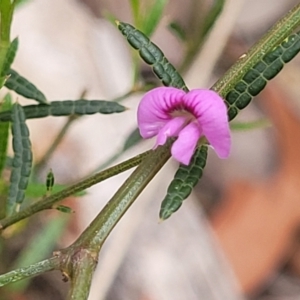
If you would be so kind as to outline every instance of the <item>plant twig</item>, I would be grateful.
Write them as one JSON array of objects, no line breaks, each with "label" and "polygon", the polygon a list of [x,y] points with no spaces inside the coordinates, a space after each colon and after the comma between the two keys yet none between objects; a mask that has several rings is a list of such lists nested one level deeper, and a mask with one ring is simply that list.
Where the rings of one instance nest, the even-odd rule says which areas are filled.
[{"label": "plant twig", "polygon": [[128,160],[98,173],[71,186],[59,192],[49,196],[37,202],[32,204],[28,207],[13,215],[4,219],[0,220],[0,229],[3,229],[42,210],[48,209],[52,208],[54,204],[72,195],[84,190],[106,179],[137,166],[139,163],[153,151],[151,150],[140,154]]},{"label": "plant twig", "polygon": [[53,257],[48,259],[38,262],[27,267],[17,269],[2,275],[0,275],[0,287],[20,280],[38,275],[48,271],[50,271],[55,269],[59,269],[60,261],[59,257]]},{"label": "plant twig", "polygon": [[83,300],[87,299],[90,291],[90,287],[92,279],[93,274],[97,263],[97,256],[85,249],[80,249],[72,258],[72,277],[71,286],[68,297],[69,300]]},{"label": "plant twig", "polygon": [[217,81],[213,86],[212,89],[219,93],[223,97],[227,96],[226,95],[249,70],[253,66],[262,59],[262,56],[269,52],[289,35],[298,27],[300,26],[300,3],[291,10],[270,29],[246,54],[241,56],[239,60],[226,72],[224,76]]}]

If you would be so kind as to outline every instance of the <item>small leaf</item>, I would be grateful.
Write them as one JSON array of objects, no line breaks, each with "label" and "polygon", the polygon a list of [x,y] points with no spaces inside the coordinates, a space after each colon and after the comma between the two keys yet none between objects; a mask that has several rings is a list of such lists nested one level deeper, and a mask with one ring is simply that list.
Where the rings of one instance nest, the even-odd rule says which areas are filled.
[{"label": "small leaf", "polygon": [[165,86],[170,86],[178,88],[187,91],[188,89],[185,84],[180,74],[176,70],[174,66],[166,59],[162,51],[155,44],[150,41],[148,37],[138,30],[131,25],[126,23],[117,22],[118,27],[121,32],[126,38],[129,43],[134,49],[138,50],[141,57],[147,64],[151,65],[155,74],[161,81]]},{"label": "small leaf", "polygon": [[[2,173],[2,172],[6,164],[6,158],[7,148],[9,133],[9,123],[0,123],[0,178]],[[10,109],[12,105],[11,106],[12,100],[11,102],[11,97],[8,93],[4,98],[4,100],[0,105],[0,112],[3,111],[8,110]]]},{"label": "small leaf", "polygon": [[[75,100],[53,101],[48,104],[30,105],[24,106],[23,109],[27,120],[28,119],[37,118],[41,118],[49,116],[59,116],[82,115],[87,115],[99,113],[104,114],[108,114],[124,112],[126,109],[124,106],[116,102],[111,101],[97,100],[85,100],[81,99],[79,100]],[[0,122],[11,121],[11,111],[6,111],[1,113],[0,114]]]},{"label": "small leaf", "polygon": [[187,40],[187,36],[185,31],[183,27],[177,22],[173,21],[174,22],[169,23],[168,28],[170,31],[182,41],[185,42]]},{"label": "small leaf", "polygon": [[138,128],[135,128],[130,134],[127,138],[124,144],[122,152],[123,152],[134,146],[139,143],[142,139]]},{"label": "small leaf", "polygon": [[52,189],[54,184],[55,178],[54,180],[54,175],[52,171],[53,170],[50,170],[47,175],[46,182],[46,187],[47,191],[52,191]]},{"label": "small leaf", "polygon": [[31,172],[32,160],[31,143],[29,137],[29,131],[27,126],[25,122],[25,115],[22,106],[15,102],[12,109],[12,125],[13,147],[14,154],[13,161],[13,165],[10,180],[9,194],[8,198],[7,207],[7,214],[10,215],[14,212],[23,201],[25,196],[25,191],[27,187],[29,178]]},{"label": "small leaf", "polygon": [[41,91],[37,89],[37,87],[30,82],[25,78],[20,75],[15,71],[11,69],[6,74],[10,76],[9,77],[5,82],[5,86],[9,89],[14,91],[20,95],[26,98],[33,99],[41,103],[47,103],[46,97],[44,95]]},{"label": "small leaf", "polygon": [[3,76],[7,74],[8,73],[11,66],[14,60],[16,53],[18,49],[18,38],[15,38],[10,44],[10,45],[6,54],[5,62],[4,62],[1,76]]},{"label": "small leaf", "polygon": [[206,145],[202,145],[201,147],[197,149],[193,157],[191,163],[187,166],[181,164],[167,190],[167,194],[162,202],[160,211],[159,215],[162,220],[165,220],[170,217],[173,213],[179,209],[185,199],[189,196],[192,191],[193,187],[197,184],[203,173],[203,170],[206,164],[208,147]]},{"label": "small leaf", "polygon": [[263,56],[262,60],[246,73],[240,82],[237,83],[231,91],[227,93],[225,101],[228,107],[228,111],[229,119],[232,120],[238,114],[239,110],[244,109],[252,100],[252,99],[262,91],[266,85],[268,81],[275,77],[283,68],[284,64],[288,62],[298,54],[300,50],[300,32],[291,35],[272,51]]}]

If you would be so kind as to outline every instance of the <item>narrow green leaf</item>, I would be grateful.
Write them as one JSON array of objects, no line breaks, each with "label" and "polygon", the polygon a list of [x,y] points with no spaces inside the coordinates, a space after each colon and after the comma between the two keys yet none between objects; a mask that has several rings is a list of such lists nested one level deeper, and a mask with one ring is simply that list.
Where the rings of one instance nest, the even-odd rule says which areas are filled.
[{"label": "narrow green leaf", "polygon": [[142,139],[138,128],[135,128],[129,135],[126,140],[124,144],[122,152],[123,152],[134,146],[139,143]]},{"label": "narrow green leaf", "polygon": [[203,173],[203,170],[206,164],[208,147],[206,145],[202,145],[201,147],[197,149],[195,154],[189,166],[181,165],[175,174],[174,178],[168,188],[167,194],[162,202],[160,211],[159,215],[162,220],[165,220],[170,217],[173,213],[179,209],[185,199],[189,196],[192,191],[193,187],[197,184]]},{"label": "narrow green leaf", "polygon": [[25,115],[22,106],[15,102],[12,109],[12,125],[13,147],[14,154],[13,161],[13,165],[10,180],[9,194],[8,198],[7,207],[7,214],[10,215],[14,212],[23,201],[25,196],[25,191],[27,187],[32,165],[32,160],[31,143],[29,137],[29,131],[27,126],[25,122]]},{"label": "narrow green leaf", "polygon": [[[9,123],[5,122],[7,123],[0,123],[0,177],[1,177],[3,169],[4,169],[6,162],[6,158],[7,148],[9,133]],[[11,105],[12,101],[11,102],[11,97],[8,93],[4,98],[3,104],[2,102],[0,105],[0,112],[2,111],[9,110],[11,109]]]},{"label": "narrow green leaf", "polygon": [[147,6],[147,11],[143,16],[142,25],[141,27],[142,31],[146,36],[151,37],[151,36],[156,28],[162,16],[164,8],[168,2],[168,0],[156,0],[151,6],[149,9]]},{"label": "narrow green leaf", "polygon": [[[99,113],[104,114],[108,114],[124,112],[126,109],[124,106],[116,102],[100,100],[85,100],[82,99],[78,100],[73,100],[55,101],[49,102],[49,104],[29,105],[23,107],[26,119],[39,118],[50,116],[59,116],[82,115],[87,115]],[[6,111],[1,113],[0,114],[0,122],[11,121],[11,111]]]},{"label": "narrow green leaf", "polygon": [[11,69],[7,72],[9,76],[5,83],[5,86],[9,89],[14,91],[23,97],[35,100],[38,102],[43,103],[47,103],[46,97],[44,95],[41,91],[37,89],[37,87],[30,82],[25,78],[20,75],[15,71]]},{"label": "narrow green leaf", "polygon": [[173,21],[174,22],[170,22],[168,26],[169,30],[182,41],[185,42],[187,40],[187,36],[184,28],[177,22]]},{"label": "narrow green leaf", "polygon": [[188,89],[185,84],[182,78],[175,68],[165,57],[163,53],[155,44],[150,41],[148,37],[138,30],[131,25],[126,23],[117,22],[118,27],[121,32],[126,38],[129,43],[134,49],[138,50],[141,57],[147,64],[151,65],[154,73],[162,82],[166,86],[170,86],[178,88],[187,91]]},{"label": "narrow green leaf", "polygon": [[2,71],[1,76],[5,76],[8,73],[13,62],[17,51],[18,49],[18,38],[15,38],[10,44],[10,45],[6,54],[6,58],[3,64],[3,68]]},{"label": "narrow green leaf", "polygon": [[295,57],[300,52],[300,32],[291,35],[272,51],[263,56],[263,59],[245,74],[241,81],[237,83],[233,89],[226,95],[225,100],[228,107],[228,114],[230,121],[238,114],[239,110],[244,109],[252,100],[252,99],[262,91],[266,85],[268,81],[275,77],[282,69],[285,63],[287,63]]},{"label": "narrow green leaf", "polygon": [[222,11],[224,6],[225,0],[215,0],[207,16],[203,25],[202,35],[202,39],[206,36],[209,31],[210,31],[218,17]]}]

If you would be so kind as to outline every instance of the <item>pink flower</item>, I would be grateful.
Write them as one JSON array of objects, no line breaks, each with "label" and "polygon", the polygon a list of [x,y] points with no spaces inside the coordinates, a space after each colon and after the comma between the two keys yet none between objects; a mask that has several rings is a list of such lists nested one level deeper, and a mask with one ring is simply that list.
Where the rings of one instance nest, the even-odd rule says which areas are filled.
[{"label": "pink flower", "polygon": [[143,97],[139,105],[137,116],[140,133],[143,138],[150,138],[157,135],[157,140],[154,148],[165,143],[169,137],[178,137],[171,147],[171,154],[176,160],[183,164],[188,165],[195,150],[198,142],[201,136],[205,136],[208,141],[220,158],[226,158],[229,156],[231,141],[226,105],[220,96],[215,92],[211,90],[201,89],[196,89],[186,93],[182,90],[170,87],[160,87],[147,92]]}]

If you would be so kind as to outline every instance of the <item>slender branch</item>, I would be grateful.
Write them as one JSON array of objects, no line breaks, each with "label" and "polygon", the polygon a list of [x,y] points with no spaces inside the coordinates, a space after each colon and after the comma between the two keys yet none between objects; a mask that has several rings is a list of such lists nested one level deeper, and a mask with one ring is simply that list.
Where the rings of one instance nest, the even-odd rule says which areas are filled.
[{"label": "slender branch", "polygon": [[88,297],[93,274],[97,263],[97,256],[85,249],[82,249],[72,256],[72,277],[71,286],[68,297],[69,300],[86,300]]},{"label": "slender branch", "polygon": [[212,89],[219,93],[221,96],[225,97],[226,95],[234,86],[249,70],[252,67],[261,60],[263,55],[269,52],[289,35],[298,27],[300,26],[300,4],[298,4],[290,11],[269,30],[245,55],[241,56],[239,60],[226,72],[224,76],[217,81],[213,86]]},{"label": "slender branch", "polygon": [[71,246],[72,248],[87,247],[97,252],[98,253],[102,245],[114,227],[143,190],[170,157],[170,148],[173,141],[170,141],[166,144],[156,149],[151,155],[141,162],[139,166],[123,184],[90,225],[81,235],[75,243]]},{"label": "slender branch", "polygon": [[42,199],[17,213],[0,221],[0,229],[3,229],[42,210],[48,209],[52,208],[54,204],[66,198],[67,197],[86,189],[96,184],[120,173],[130,169],[140,164],[143,159],[149,155],[153,151],[151,150],[140,154],[128,160],[114,166],[98,173],[71,186],[59,192]]},{"label": "slender branch", "polygon": [[53,257],[43,261],[33,264],[27,267],[21,268],[19,268],[15,270],[2,275],[0,275],[0,287],[20,280],[35,276],[43,273],[49,271],[56,269],[59,269],[60,264],[60,260],[59,257]]}]

